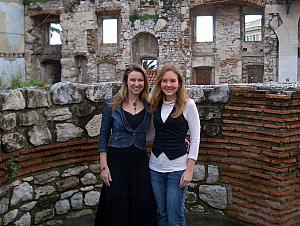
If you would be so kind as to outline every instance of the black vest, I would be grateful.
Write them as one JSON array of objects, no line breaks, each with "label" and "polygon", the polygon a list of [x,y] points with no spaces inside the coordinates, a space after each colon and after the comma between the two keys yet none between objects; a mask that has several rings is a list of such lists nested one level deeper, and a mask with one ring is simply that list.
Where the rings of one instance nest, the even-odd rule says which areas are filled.
[{"label": "black vest", "polygon": [[164,124],[161,117],[161,106],[153,113],[153,119],[155,130],[155,136],[152,150],[153,154],[157,157],[163,152],[165,153],[169,160],[172,160],[180,157],[186,154],[187,152],[185,144],[185,138],[187,134],[188,130],[188,121],[184,118],[183,114],[176,118],[172,118],[171,115],[175,110],[175,106],[171,113],[166,120]]}]

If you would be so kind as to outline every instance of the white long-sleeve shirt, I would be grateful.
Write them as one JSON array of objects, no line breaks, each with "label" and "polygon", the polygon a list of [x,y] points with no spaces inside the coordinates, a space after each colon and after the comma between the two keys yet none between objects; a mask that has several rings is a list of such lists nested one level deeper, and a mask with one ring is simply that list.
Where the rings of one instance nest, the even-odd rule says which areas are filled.
[{"label": "white long-sleeve shirt", "polygon": [[[198,153],[199,153],[200,133],[201,126],[200,125],[200,121],[197,108],[193,99],[189,99],[187,102],[185,107],[183,111],[183,117],[187,120],[189,129],[190,141],[190,147],[188,153],[185,155],[173,160],[169,160],[163,151],[157,158],[152,152],[150,158],[149,167],[153,170],[160,172],[172,172],[181,170],[185,170],[187,166],[187,162],[189,158],[197,161]],[[161,117],[163,122],[165,122],[172,110],[175,104],[175,100],[170,102],[164,101],[163,102],[161,110]],[[148,140],[154,137],[155,132],[154,125],[152,119],[151,125],[148,132]]]}]

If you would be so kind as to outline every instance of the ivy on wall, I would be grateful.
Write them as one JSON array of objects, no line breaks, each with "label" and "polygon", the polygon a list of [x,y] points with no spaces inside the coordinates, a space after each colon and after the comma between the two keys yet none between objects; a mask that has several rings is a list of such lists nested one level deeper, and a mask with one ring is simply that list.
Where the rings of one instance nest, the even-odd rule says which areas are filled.
[{"label": "ivy on wall", "polygon": [[166,10],[168,10],[172,8],[172,1],[170,0],[163,0],[163,8]]},{"label": "ivy on wall", "polygon": [[142,15],[138,13],[140,12],[136,11],[138,10],[134,10],[132,14],[129,17],[129,18],[132,23],[132,24],[137,20],[141,20],[142,22],[149,19],[157,21],[159,17],[157,14],[153,15],[148,14],[146,13]]}]

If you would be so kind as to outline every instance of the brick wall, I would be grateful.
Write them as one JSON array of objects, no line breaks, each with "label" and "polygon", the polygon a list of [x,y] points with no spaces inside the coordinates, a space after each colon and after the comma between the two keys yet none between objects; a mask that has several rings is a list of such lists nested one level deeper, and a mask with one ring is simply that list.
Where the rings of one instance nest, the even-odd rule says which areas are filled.
[{"label": "brick wall", "polygon": [[228,215],[246,222],[253,223],[257,225],[300,225],[299,207],[300,189],[299,168],[300,120],[299,115],[300,109],[299,90],[280,92],[273,90],[262,90],[252,87],[238,87],[233,87],[229,103],[225,107],[222,119],[222,133],[215,137],[203,137],[201,141],[201,149],[200,161],[208,162],[220,166],[220,183],[224,185],[231,190],[230,206],[227,211]]},{"label": "brick wall", "polygon": [[[214,181],[216,187],[222,187],[227,191],[223,207],[219,205],[213,206],[205,204],[200,196],[200,186],[211,183],[202,179],[193,182],[194,186],[189,188],[189,197],[194,201],[187,200],[187,210],[194,211],[198,205],[204,205],[208,213],[222,214],[255,225],[300,225],[300,219],[300,178],[299,165],[300,129],[300,90],[298,85],[284,85],[275,83],[267,85],[232,85],[224,89],[217,86],[189,86],[188,91],[196,103],[200,114],[202,128],[199,160],[197,165],[204,165],[210,167],[217,167],[219,172],[219,179]],[[34,104],[28,100],[25,107],[20,103],[15,104],[23,109],[5,110],[11,106],[3,97],[7,97],[6,93],[0,92],[1,104],[0,138],[1,142],[0,163],[0,224],[7,223],[12,215],[20,206],[24,204],[24,200],[18,200],[17,206],[8,206],[4,200],[14,199],[11,195],[18,191],[18,185],[28,188],[32,187],[36,194],[41,194],[44,188],[34,182],[41,176],[48,178],[51,171],[54,182],[49,181],[46,187],[56,188],[55,197],[48,189],[45,195],[49,203],[53,202],[54,207],[45,210],[39,206],[45,197],[36,199],[38,204],[30,213],[38,223],[61,220],[75,211],[82,211],[86,209],[93,209],[96,203],[90,203],[89,197],[99,192],[101,184],[97,165],[98,155],[97,151],[98,139],[93,126],[100,123],[101,117],[101,102],[106,95],[110,96],[117,90],[117,86],[108,83],[104,85],[79,85],[67,83],[60,83],[51,88],[49,106],[41,102]],[[81,190],[86,205],[81,210],[75,209],[69,212],[68,208],[61,210],[58,206],[66,202],[64,198],[52,199],[60,196],[64,193]],[[46,123],[52,135],[50,139],[41,144],[33,138],[31,127]],[[84,130],[82,133],[75,133],[65,137],[66,141],[60,142],[57,124],[62,124],[61,120],[68,122],[69,128],[78,131],[77,127],[70,126],[70,122]],[[40,118],[35,125],[30,125],[20,121],[20,115],[30,111],[36,111]],[[40,91],[35,91],[37,95],[28,95],[33,92],[25,89],[21,91],[26,98],[30,96],[36,101],[42,99]],[[38,216],[52,212],[52,208],[61,214],[44,219]],[[80,170],[86,174],[78,174],[77,180],[71,172],[77,172],[76,167],[86,166]],[[4,137],[8,134],[12,134],[11,142],[16,139],[10,147]],[[43,129],[35,130],[45,138],[46,134]],[[22,135],[27,144],[20,148],[17,144],[21,145]],[[13,114],[16,114],[17,123],[13,126]],[[50,109],[55,109],[61,113],[56,115]],[[21,213],[11,221],[18,221]],[[12,97],[14,91],[8,91]],[[42,115],[46,115],[45,119],[41,120]],[[85,183],[79,185],[78,180]],[[87,183],[93,183],[88,188]],[[10,189],[17,190],[9,193]],[[79,99],[79,92],[83,97]],[[70,108],[70,113],[65,109]],[[72,118],[68,118],[72,112]],[[72,198],[68,201],[72,204]],[[229,96],[224,95],[227,91]],[[62,101],[57,100],[60,96]],[[69,94],[73,99],[68,98]]]}]

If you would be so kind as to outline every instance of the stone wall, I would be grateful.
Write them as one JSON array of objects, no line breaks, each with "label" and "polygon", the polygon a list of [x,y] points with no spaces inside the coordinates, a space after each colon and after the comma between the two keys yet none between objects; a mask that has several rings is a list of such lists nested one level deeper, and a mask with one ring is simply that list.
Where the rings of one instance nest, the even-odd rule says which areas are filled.
[{"label": "stone wall", "polygon": [[[1,23],[0,28],[0,89],[4,87],[9,87],[11,83],[12,79],[16,79],[25,80],[25,69],[24,48],[25,44],[24,31],[24,7],[21,0],[14,0],[10,1],[6,0],[0,0],[0,19]],[[18,23],[14,22],[18,20]]]},{"label": "stone wall", "polygon": [[[274,83],[267,85],[259,85],[187,86],[190,96],[195,100],[201,120],[202,129],[199,159],[194,170],[193,181],[189,187],[186,203],[186,210],[202,214],[224,215],[257,225],[299,225],[299,174],[300,120],[298,116],[300,111],[300,92],[299,85],[291,84],[282,85]],[[49,91],[27,88],[0,92],[0,138],[1,142],[0,163],[0,225],[52,225],[63,222],[64,219],[95,213],[102,183],[99,177],[98,153],[97,151],[103,99],[111,96],[120,88],[118,83],[103,83],[87,85],[63,82],[53,85]]]},{"label": "stone wall", "polygon": [[[285,5],[279,4],[272,0],[264,1],[243,0],[237,1],[211,1],[207,0],[191,1],[156,1],[152,4],[141,4],[140,0],[134,1],[123,0],[119,1],[79,1],[71,0],[34,4],[25,8],[25,47],[26,73],[28,79],[35,75],[43,79],[43,71],[50,61],[55,61],[58,70],[50,69],[49,75],[56,74],[63,81],[90,83],[102,81],[119,81],[125,67],[133,62],[141,63],[144,57],[149,57],[157,59],[159,69],[167,62],[173,62],[182,70],[188,84],[195,84],[197,68],[202,67],[211,67],[210,84],[235,83],[249,83],[247,66],[260,65],[262,69],[263,82],[278,81],[278,38],[275,30],[284,22],[280,18],[279,14],[271,9],[278,7],[285,10]],[[261,14],[263,18],[262,23],[262,41],[250,42],[244,42],[244,14]],[[196,42],[195,21],[198,15],[214,15],[214,40],[210,42]],[[102,19],[111,17],[118,18],[118,43],[102,44]],[[63,31],[61,36],[62,45],[49,51],[49,43],[47,43],[47,28],[51,22],[60,23]],[[153,37],[156,44],[150,49],[143,46],[136,46],[136,38],[143,35]],[[86,71],[82,76],[77,60],[79,58],[85,58],[84,65]],[[107,68],[111,69],[113,74],[107,73]]]}]

